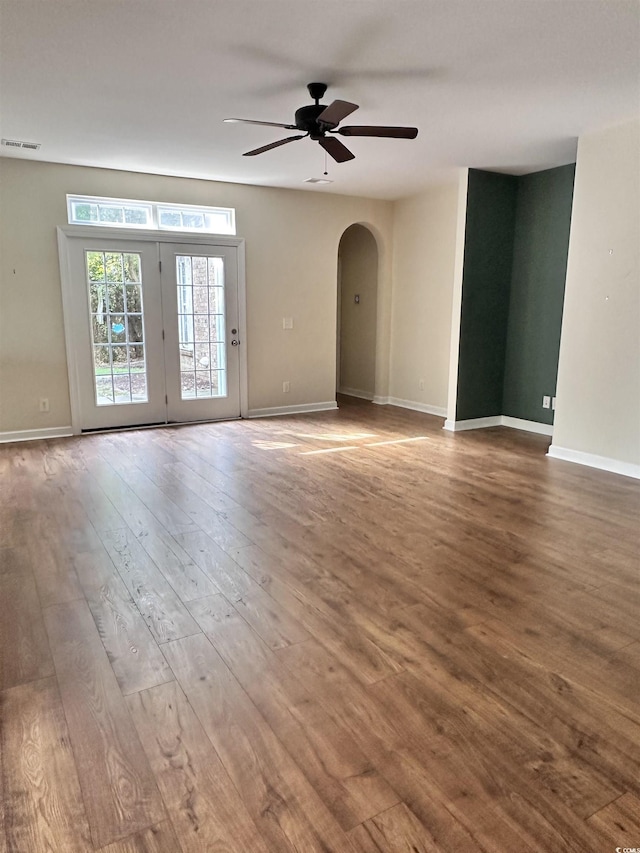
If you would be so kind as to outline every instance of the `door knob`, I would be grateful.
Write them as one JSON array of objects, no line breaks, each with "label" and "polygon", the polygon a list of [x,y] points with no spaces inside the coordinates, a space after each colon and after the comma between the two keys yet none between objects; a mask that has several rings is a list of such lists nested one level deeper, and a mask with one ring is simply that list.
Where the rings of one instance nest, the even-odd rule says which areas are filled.
[{"label": "door knob", "polygon": [[236,339],[232,339],[231,341],[231,345],[234,346],[239,346],[240,341]]}]

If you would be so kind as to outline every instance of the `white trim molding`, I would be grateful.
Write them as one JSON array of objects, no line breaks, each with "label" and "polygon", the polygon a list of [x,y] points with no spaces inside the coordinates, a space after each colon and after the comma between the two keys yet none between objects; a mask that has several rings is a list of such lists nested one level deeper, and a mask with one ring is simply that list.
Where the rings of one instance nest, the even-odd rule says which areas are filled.
[{"label": "white trim molding", "polygon": [[[390,397],[385,398],[387,404],[428,414],[444,418],[446,417],[447,412],[446,408],[438,407],[432,405],[390,396]],[[376,402],[375,397],[373,402]]]},{"label": "white trim molding", "polygon": [[378,405],[391,405],[445,418],[448,411],[444,408],[418,402],[390,396],[385,397],[381,396],[374,396],[372,402]]},{"label": "white trim molding", "polygon": [[249,409],[245,417],[250,418],[256,418],[276,416],[300,414],[334,410],[338,408],[336,401],[321,402],[304,404],[296,404],[288,406],[253,409]]},{"label": "white trim molding", "polygon": [[364,390],[352,388],[344,387],[338,388],[338,393],[347,396],[349,396],[370,401],[374,401],[374,394],[370,392]]},{"label": "white trim molding", "polygon": [[502,415],[489,417],[456,421],[446,420],[443,429],[454,432],[487,428],[501,426],[530,432],[545,435],[551,437],[553,434],[553,425],[546,424]]},{"label": "white trim molding", "polygon": [[73,237],[86,237],[90,239],[110,239],[152,242],[165,242],[181,244],[203,244],[236,247],[245,241],[242,237],[199,232],[172,231],[92,226],[66,225],[57,227],[57,232],[68,238]]},{"label": "white trim molding", "polygon": [[0,443],[19,442],[25,441],[40,440],[73,436],[73,430],[71,426],[59,427],[23,430],[8,432],[0,432]]},{"label": "white trim molding", "polygon": [[553,425],[544,423],[521,419],[503,415],[502,418],[502,425],[509,428],[522,430],[548,436],[553,436]]},{"label": "white trim molding", "polygon": [[502,416],[493,416],[489,417],[479,418],[458,421],[446,420],[443,429],[454,432],[486,428],[498,426],[502,426]]},{"label": "white trim molding", "polygon": [[640,465],[619,460],[557,446],[552,444],[549,448],[547,455],[552,458],[579,464],[590,467],[638,479],[640,479]]}]

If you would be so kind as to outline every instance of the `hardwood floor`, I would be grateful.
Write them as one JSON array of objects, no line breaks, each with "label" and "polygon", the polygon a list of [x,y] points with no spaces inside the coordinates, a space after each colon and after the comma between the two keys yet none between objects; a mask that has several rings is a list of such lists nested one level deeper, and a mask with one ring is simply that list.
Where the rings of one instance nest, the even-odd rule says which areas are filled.
[{"label": "hardwood floor", "polygon": [[444,432],[439,418],[345,399],[337,413],[113,433],[0,447],[0,741],[1,843],[9,853],[192,853],[612,853],[618,847],[640,847],[640,482],[546,458],[547,438],[500,428],[456,435]]}]

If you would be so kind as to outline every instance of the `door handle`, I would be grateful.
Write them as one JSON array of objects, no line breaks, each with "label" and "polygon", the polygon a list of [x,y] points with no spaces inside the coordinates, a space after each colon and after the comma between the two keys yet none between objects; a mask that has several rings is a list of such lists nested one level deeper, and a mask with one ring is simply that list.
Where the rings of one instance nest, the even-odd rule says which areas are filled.
[{"label": "door handle", "polygon": [[239,346],[240,342],[240,341],[236,339],[232,339],[231,341],[231,345],[234,346]]}]

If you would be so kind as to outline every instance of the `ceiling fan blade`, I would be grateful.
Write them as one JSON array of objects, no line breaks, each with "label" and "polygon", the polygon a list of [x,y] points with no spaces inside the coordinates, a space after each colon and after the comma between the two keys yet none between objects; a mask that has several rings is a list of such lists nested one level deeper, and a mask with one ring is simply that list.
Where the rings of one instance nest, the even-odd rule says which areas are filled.
[{"label": "ceiling fan blade", "polygon": [[292,136],[261,147],[244,153],[243,156],[254,156],[293,141],[305,138],[306,135],[300,135],[298,136]]},{"label": "ceiling fan blade", "polygon": [[333,137],[321,137],[318,141],[319,143],[335,161],[339,163],[354,159],[355,156],[338,140]]},{"label": "ceiling fan blade", "polygon": [[334,100],[326,109],[317,116],[317,120],[329,124],[336,125],[346,117],[359,108],[356,104],[340,100]]},{"label": "ceiling fan blade", "polygon": [[416,138],[418,134],[418,129],[413,127],[373,126],[345,126],[333,132],[349,137],[353,136],[376,137],[401,138],[412,139]]},{"label": "ceiling fan blade", "polygon": [[278,127],[292,130],[297,129],[295,125],[286,124],[280,123],[276,123],[265,121],[241,119],[239,118],[228,118],[223,120],[224,122],[229,123],[246,123],[250,124],[267,126]]}]

